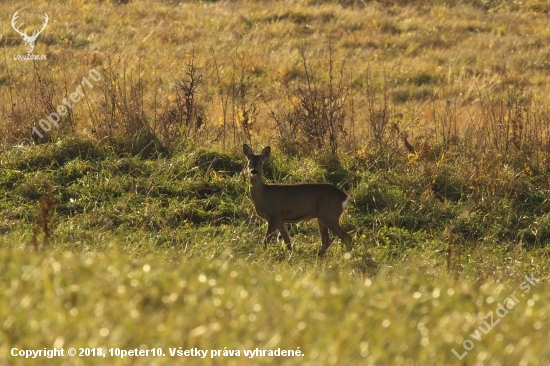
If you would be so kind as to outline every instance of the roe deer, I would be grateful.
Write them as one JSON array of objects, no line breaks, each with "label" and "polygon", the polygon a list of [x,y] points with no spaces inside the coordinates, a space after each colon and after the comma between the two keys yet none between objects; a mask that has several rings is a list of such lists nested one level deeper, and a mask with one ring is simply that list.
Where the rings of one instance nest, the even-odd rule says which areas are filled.
[{"label": "roe deer", "polygon": [[336,187],[330,184],[320,183],[290,184],[286,185],[280,184],[265,184],[262,177],[264,160],[269,156],[271,150],[269,146],[265,147],[259,155],[254,154],[249,145],[243,144],[243,151],[248,160],[248,169],[251,185],[250,192],[258,215],[267,221],[268,227],[264,243],[264,249],[278,228],[289,250],[291,250],[290,238],[286,223],[308,220],[316,218],[318,223],[322,239],[322,246],[319,252],[320,255],[324,254],[331,244],[329,229],[345,243],[347,253],[352,251],[352,237],[340,226],[339,219],[348,204],[348,198],[346,194]]}]

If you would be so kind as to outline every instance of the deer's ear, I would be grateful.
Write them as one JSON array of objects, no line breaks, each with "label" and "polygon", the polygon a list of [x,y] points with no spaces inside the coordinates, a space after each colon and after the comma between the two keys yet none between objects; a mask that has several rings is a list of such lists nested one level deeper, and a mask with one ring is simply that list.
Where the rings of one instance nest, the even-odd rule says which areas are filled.
[{"label": "deer's ear", "polygon": [[249,158],[253,155],[253,152],[251,148],[247,144],[243,144],[243,152],[246,157]]},{"label": "deer's ear", "polygon": [[266,159],[270,154],[271,149],[270,146],[268,146],[264,148],[261,153],[261,157],[264,159]]}]

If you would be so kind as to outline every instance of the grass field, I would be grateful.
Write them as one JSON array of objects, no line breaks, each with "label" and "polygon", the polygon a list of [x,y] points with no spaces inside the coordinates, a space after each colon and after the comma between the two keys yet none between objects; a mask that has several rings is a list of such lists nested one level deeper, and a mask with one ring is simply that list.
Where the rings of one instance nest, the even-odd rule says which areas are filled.
[{"label": "grass field", "polygon": [[[0,157],[0,365],[53,364],[360,365],[550,365],[549,329],[550,153],[548,1],[320,1],[270,2],[258,1],[182,2],[128,1],[1,2],[0,123],[2,147]],[[337,239],[324,258],[316,255],[322,241],[314,221],[289,226],[294,248],[288,252],[280,237],[265,250],[261,244],[268,225],[254,213],[241,144],[273,147],[264,170],[269,183],[330,182],[348,193],[351,202],[341,224],[355,239],[350,256]],[[26,54],[24,41],[10,26],[11,17],[18,9],[20,29],[39,29],[46,12],[50,21],[38,38],[33,53],[48,56],[46,61],[17,61],[12,55]],[[26,359],[24,350],[55,350],[64,351],[61,357]]]}]

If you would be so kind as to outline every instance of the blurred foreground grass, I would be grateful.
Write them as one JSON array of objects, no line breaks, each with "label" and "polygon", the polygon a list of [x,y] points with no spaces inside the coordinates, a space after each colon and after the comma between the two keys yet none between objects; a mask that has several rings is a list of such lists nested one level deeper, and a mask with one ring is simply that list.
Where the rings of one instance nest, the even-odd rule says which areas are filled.
[{"label": "blurred foreground grass", "polygon": [[[20,249],[1,249],[0,254],[0,280],[2,332],[0,337],[0,364],[102,364],[189,364],[266,365],[271,364],[298,365],[363,364],[384,365],[411,364],[547,365],[550,357],[548,333],[549,293],[548,283],[536,283],[527,294],[520,287],[521,278],[499,282],[491,279],[468,284],[441,273],[399,270],[369,278],[350,275],[346,262],[330,265],[320,270],[293,266],[284,261],[271,267],[235,258],[229,249],[215,259],[196,257],[191,260],[172,260],[154,255],[140,257],[116,252],[75,254],[69,251],[52,254],[33,253]],[[29,349],[54,348],[102,347],[104,354],[111,348],[132,349],[162,348],[166,357],[74,357],[29,360],[10,356],[10,348]],[[242,356],[209,358],[169,357],[169,348],[220,350],[240,350]],[[478,331],[479,341],[470,336],[483,323],[485,314],[493,312],[495,323],[499,318],[496,311],[514,292],[519,302],[486,334]],[[303,357],[244,357],[244,351],[257,349],[301,350]],[[450,350],[464,353],[463,340],[473,341],[474,347],[461,362]],[[420,258],[411,258],[414,265]]]}]

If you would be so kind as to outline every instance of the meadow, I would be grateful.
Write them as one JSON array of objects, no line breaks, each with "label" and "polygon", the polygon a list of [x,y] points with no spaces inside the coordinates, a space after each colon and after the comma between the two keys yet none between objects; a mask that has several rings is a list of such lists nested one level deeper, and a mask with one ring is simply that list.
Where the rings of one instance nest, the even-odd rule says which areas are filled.
[{"label": "meadow", "polygon": [[[205,365],[546,365],[550,364],[549,317],[550,216],[549,1],[478,0],[286,1],[33,1],[16,1],[0,3],[0,42],[3,58],[0,63],[0,365],[63,364],[160,365],[178,363]],[[341,223],[355,241],[350,256],[337,239],[324,257],[316,255],[322,242],[315,221],[289,225],[294,250],[288,252],[281,237],[263,249],[266,223],[255,214],[244,166],[243,143],[251,144],[256,152],[269,144],[273,149],[264,169],[265,180],[272,183],[329,182],[347,192],[351,201]],[[40,29],[47,13],[49,22],[37,39],[33,52],[48,59],[25,62],[26,44],[10,25],[16,11],[20,30]],[[63,357],[26,359],[14,351],[64,349]],[[121,355],[132,350],[156,350],[147,356]],[[292,357],[266,352],[293,352]]]}]

